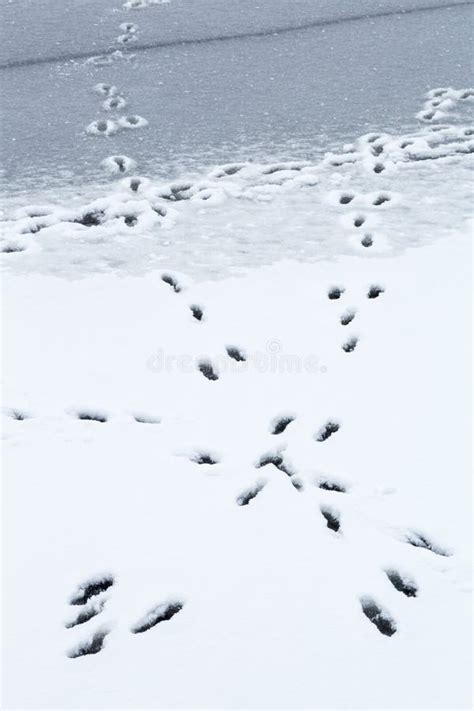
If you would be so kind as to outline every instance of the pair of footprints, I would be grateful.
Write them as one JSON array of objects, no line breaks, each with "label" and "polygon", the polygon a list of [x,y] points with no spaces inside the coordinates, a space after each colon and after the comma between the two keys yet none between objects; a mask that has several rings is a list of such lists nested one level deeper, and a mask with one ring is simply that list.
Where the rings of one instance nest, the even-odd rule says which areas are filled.
[{"label": "pair of footprints", "polygon": [[[340,321],[341,325],[346,326],[353,321],[356,315],[356,309],[349,308],[344,311],[340,317]],[[359,340],[356,336],[350,336],[342,345],[342,350],[345,352],[354,352]],[[372,300],[379,297],[384,291],[384,287],[374,284],[369,287],[366,295],[368,299]],[[339,300],[345,291],[345,288],[341,286],[332,286],[328,291],[328,296],[329,300]]]},{"label": "pair of footprints", "polygon": [[[102,613],[107,603],[108,598],[104,594],[114,585],[115,579],[111,574],[92,578],[80,584],[68,601],[71,606],[80,606],[80,610],[75,617],[65,623],[66,629],[71,629],[84,624]],[[159,604],[151,609],[130,628],[131,634],[141,634],[153,628],[160,623],[169,620],[182,610],[184,603],[178,599]],[[84,640],[67,651],[67,656],[71,659],[98,653],[103,649],[106,637],[110,634],[112,629],[110,625],[102,625]]]},{"label": "pair of footprints", "polygon": [[[110,136],[123,129],[135,129],[147,126],[149,121],[138,115],[131,115],[127,116],[122,116],[116,119],[99,119],[92,122],[86,127],[86,132],[95,136]],[[104,83],[98,83],[94,88],[95,92],[105,97],[101,107],[108,111],[118,111],[124,108],[127,104],[126,100],[115,85]],[[126,166],[126,160],[122,164]]]}]

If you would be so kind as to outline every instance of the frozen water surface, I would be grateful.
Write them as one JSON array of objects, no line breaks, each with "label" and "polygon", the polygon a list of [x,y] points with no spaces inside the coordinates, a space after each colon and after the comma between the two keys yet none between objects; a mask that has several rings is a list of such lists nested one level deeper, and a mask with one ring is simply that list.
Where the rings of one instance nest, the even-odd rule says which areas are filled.
[{"label": "frozen water surface", "polygon": [[[33,3],[21,1],[4,5],[2,91],[2,151],[5,188],[18,191],[68,183],[76,188],[103,175],[100,163],[112,153],[132,156],[143,173],[168,179],[211,164],[239,160],[312,159],[328,148],[372,130],[397,131],[412,128],[421,95],[434,86],[470,86],[472,3],[414,1],[314,2],[307,0],[224,3],[219,0],[180,0],[133,10],[114,0],[84,1],[67,5],[40,0]],[[92,122],[131,112],[148,120],[147,130],[89,133],[85,130]],[[92,88],[101,81],[113,84],[128,103],[124,111],[105,111]],[[128,44],[116,43],[126,21],[137,25]]]}]

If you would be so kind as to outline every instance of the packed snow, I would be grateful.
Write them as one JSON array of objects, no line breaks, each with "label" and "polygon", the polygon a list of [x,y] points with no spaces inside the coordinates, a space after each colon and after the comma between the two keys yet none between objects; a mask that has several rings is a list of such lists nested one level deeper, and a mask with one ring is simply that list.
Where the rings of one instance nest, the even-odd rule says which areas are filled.
[{"label": "packed snow", "polygon": [[[344,139],[339,144],[318,133],[313,152],[300,137],[283,152],[264,136],[264,150],[245,156],[236,144],[216,144],[214,154],[197,138],[189,162],[170,162],[164,171],[147,170],[156,159],[145,161],[141,136],[156,136],[161,128],[151,102],[137,103],[128,73],[131,66],[147,67],[148,17],[159,17],[185,63],[187,50],[178,39],[202,40],[210,30],[206,5],[215,9],[215,35],[249,33],[249,0],[232,5],[227,28],[214,0],[199,0],[193,10],[187,0],[100,0],[106,22],[78,35],[77,86],[86,72],[97,115],[81,122],[80,134],[99,171],[28,182],[18,190],[22,164],[3,199],[0,238],[3,308],[4,691],[3,707],[15,709],[232,709],[471,709],[471,474],[469,466],[471,345],[469,335],[472,252],[473,88],[455,81],[466,69],[446,71],[458,61],[457,49],[420,94],[410,119],[403,112],[369,128],[350,113],[332,135]],[[363,0],[358,14],[383,33],[398,20],[414,34],[422,12],[430,28],[450,18],[458,32],[467,3],[424,8],[415,0],[381,3]],[[349,38],[351,3],[301,2],[294,5],[309,34],[333,27]],[[260,0],[253,31],[278,52],[291,38],[268,34],[291,23],[291,3],[277,3],[273,20],[268,0]],[[111,25],[117,29],[116,46],[102,53],[100,39]],[[28,72],[13,52],[3,72]],[[222,45],[204,42],[218,69]],[[37,53],[46,68],[52,48],[49,39]],[[200,115],[219,136],[218,115]],[[71,15],[85,20],[84,10],[73,4]],[[368,100],[364,112],[383,111]]]}]

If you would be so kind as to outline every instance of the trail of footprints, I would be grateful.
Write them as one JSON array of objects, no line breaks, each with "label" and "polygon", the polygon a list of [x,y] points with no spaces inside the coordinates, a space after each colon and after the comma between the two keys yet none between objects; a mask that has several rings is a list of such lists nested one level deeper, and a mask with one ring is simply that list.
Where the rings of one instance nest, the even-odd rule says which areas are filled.
[{"label": "trail of footprints", "polygon": [[[106,574],[88,579],[79,585],[69,599],[69,604],[75,607],[79,606],[80,610],[70,619],[63,624],[67,630],[84,625],[104,612],[109,598],[105,594],[115,585],[116,581],[113,575]],[[175,615],[183,609],[184,603],[180,600],[171,600],[159,604],[146,612],[143,617],[135,622],[130,628],[131,634],[140,634],[148,631],[162,622],[171,620]],[[69,658],[75,658],[97,654],[104,648],[106,637],[112,632],[113,626],[109,621],[101,625],[89,634],[80,642],[71,647],[66,653]]]}]

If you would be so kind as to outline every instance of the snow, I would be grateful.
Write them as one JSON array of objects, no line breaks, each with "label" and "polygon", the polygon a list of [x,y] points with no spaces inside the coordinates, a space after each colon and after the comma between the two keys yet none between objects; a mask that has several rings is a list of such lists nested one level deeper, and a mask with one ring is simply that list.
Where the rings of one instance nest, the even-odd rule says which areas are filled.
[{"label": "snow", "polygon": [[[6,580],[6,700],[10,707],[73,708],[290,708],[419,708],[465,708],[469,702],[469,479],[468,463],[469,403],[465,384],[471,358],[465,321],[470,283],[470,232],[466,231],[396,257],[353,256],[310,264],[286,261],[221,280],[191,282],[175,275],[182,287],[178,292],[154,270],[143,276],[97,275],[76,282],[38,274],[5,276],[5,415]],[[103,610],[81,626],[62,627],[76,612],[67,604],[77,585],[107,573],[114,576]],[[135,636],[130,631],[153,609],[175,600],[184,606],[173,618]],[[367,597],[388,613],[397,629],[391,637],[381,634],[361,611]],[[67,657],[100,630],[109,630],[100,653],[73,659]],[[384,571],[393,571],[417,585],[417,597],[407,597],[393,586]],[[218,368],[219,379],[210,382],[196,368],[203,356]],[[279,453],[293,477],[261,459]],[[238,363],[225,353],[229,343],[239,348],[247,359]],[[295,417],[281,434],[272,434],[276,418]],[[359,338],[353,353],[340,348],[348,336]],[[328,422],[340,424],[326,439],[317,435]],[[338,319],[350,307],[356,317],[345,327]],[[201,304],[206,318],[198,322],[189,305]],[[328,512],[341,523],[337,533],[326,526]],[[335,283],[344,289],[337,300],[327,296]],[[372,284],[385,287],[376,298],[367,298]],[[99,417],[107,421],[78,420],[78,414]],[[12,419],[11,410],[26,416]]]},{"label": "snow", "polygon": [[[44,63],[28,67],[14,54],[21,49],[15,25],[26,4],[8,3],[10,77],[23,77],[6,99],[10,112],[29,95],[28,109],[2,137],[18,139],[17,165],[2,204],[0,240],[3,308],[2,401],[4,552],[4,707],[15,709],[223,709],[466,709],[471,707],[471,474],[469,467],[471,346],[468,326],[472,278],[472,80],[462,60],[468,5],[423,9],[419,0],[360,1],[356,18],[352,2],[242,2],[223,5],[212,0],[112,0],[66,4],[70,22],[46,38],[33,56]],[[30,14],[31,38],[45,36],[67,9],[39,0]],[[34,87],[43,97],[33,132],[24,137],[25,113],[36,116]],[[47,59],[69,45],[76,65]],[[234,79],[245,65],[255,73],[238,84]],[[379,79],[373,61],[388,52]],[[112,47],[104,40],[112,27],[117,34]],[[164,103],[156,102],[156,87],[164,87]],[[306,27],[295,43],[294,25]],[[281,84],[269,88],[283,66]],[[61,124],[49,121],[53,105]],[[215,112],[215,97],[228,105]],[[289,65],[301,81],[292,85]],[[261,124],[260,108],[271,117]]]}]

